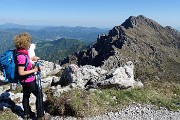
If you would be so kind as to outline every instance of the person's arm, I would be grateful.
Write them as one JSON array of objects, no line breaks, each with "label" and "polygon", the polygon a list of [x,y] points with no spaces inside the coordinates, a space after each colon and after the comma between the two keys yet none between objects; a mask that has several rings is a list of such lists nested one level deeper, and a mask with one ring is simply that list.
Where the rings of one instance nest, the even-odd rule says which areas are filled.
[{"label": "person's arm", "polygon": [[34,69],[26,71],[24,69],[26,68],[23,66],[18,66],[18,72],[20,76],[22,76],[26,75],[31,74],[38,71],[38,67],[35,67]]},{"label": "person's arm", "polygon": [[36,61],[40,59],[39,57],[35,56],[31,57],[32,62],[33,61]]}]

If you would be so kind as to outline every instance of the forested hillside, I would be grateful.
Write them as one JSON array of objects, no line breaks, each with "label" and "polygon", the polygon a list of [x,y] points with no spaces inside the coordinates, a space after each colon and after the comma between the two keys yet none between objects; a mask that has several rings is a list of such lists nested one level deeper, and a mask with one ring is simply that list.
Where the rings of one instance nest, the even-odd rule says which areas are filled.
[{"label": "forested hillside", "polygon": [[57,40],[46,42],[37,43],[36,55],[40,57],[41,59],[49,61],[55,61],[61,59],[62,59],[68,55],[76,51],[79,51],[83,49],[87,49],[86,48],[88,45],[88,43],[85,43],[79,40],[73,39],[68,39],[62,38]]}]

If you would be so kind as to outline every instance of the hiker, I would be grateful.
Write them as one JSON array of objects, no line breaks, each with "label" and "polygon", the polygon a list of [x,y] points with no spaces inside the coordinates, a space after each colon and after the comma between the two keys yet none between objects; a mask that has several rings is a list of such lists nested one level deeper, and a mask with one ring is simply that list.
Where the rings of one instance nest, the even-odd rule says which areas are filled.
[{"label": "hiker", "polygon": [[[38,71],[38,67],[35,66],[34,69],[32,63],[31,64],[30,60],[28,53],[28,48],[30,47],[31,41],[31,36],[27,33],[22,33],[14,37],[14,44],[16,48],[17,52],[22,53],[17,56],[17,67],[20,78],[20,82],[23,88],[23,98],[22,102],[24,111],[24,120],[28,120],[26,119],[35,117],[35,113],[31,111],[31,106],[30,108],[29,102],[30,94],[33,93],[36,97],[36,104],[37,116],[37,120],[45,119],[44,118],[44,111],[42,108],[38,107],[38,98],[37,100],[38,92],[38,86],[36,82],[34,73]],[[31,60],[36,61],[38,57],[35,56],[31,58]],[[28,57],[28,64],[25,68],[26,60]],[[27,58],[25,57],[27,56]],[[42,98],[41,100],[43,100]]]}]

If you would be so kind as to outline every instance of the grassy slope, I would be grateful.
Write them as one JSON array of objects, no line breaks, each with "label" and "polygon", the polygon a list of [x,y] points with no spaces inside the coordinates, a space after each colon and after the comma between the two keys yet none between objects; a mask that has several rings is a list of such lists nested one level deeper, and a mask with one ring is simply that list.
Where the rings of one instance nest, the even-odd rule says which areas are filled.
[{"label": "grassy slope", "polygon": [[48,93],[48,97],[47,108],[50,113],[56,115],[70,115],[78,117],[90,116],[95,115],[102,114],[111,111],[115,111],[120,110],[124,107],[132,103],[151,104],[153,104],[159,106],[164,106],[168,108],[170,109],[168,110],[176,110],[180,109],[180,106],[176,105],[180,103],[180,84],[178,84],[162,81],[148,81],[150,82],[146,82],[144,88],[138,89],[123,90],[109,89],[91,91],[79,90],[74,90],[64,93],[59,97],[54,97],[49,94]]}]

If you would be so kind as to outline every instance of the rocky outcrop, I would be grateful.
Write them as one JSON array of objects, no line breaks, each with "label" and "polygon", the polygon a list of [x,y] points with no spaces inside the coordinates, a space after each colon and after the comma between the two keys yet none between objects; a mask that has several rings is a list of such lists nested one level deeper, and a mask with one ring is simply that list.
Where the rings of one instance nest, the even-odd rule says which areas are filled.
[{"label": "rocky outcrop", "polygon": [[132,62],[130,61],[128,61],[125,65],[121,67],[115,68],[109,71],[109,72],[99,67],[92,66],[90,65],[86,65],[79,68],[77,65],[73,64],[71,64],[65,68],[61,76],[60,80],[55,83],[59,83],[56,85],[61,85],[61,87],[56,87],[57,91],[56,89],[53,93],[56,95],[60,95],[60,93],[76,88],[84,89],[88,89],[92,88],[94,89],[101,88],[105,89],[110,88],[123,89],[139,87],[143,87],[143,84],[139,81],[135,81],[134,76],[134,66]]},{"label": "rocky outcrop", "polygon": [[44,78],[50,75],[54,75],[60,71],[62,67],[59,65],[55,63],[43,60],[40,61],[42,69],[41,72],[42,77]]}]

